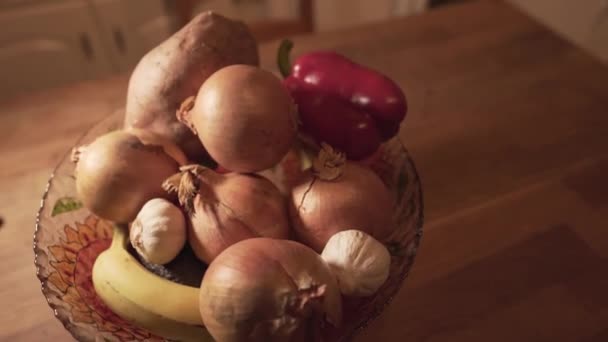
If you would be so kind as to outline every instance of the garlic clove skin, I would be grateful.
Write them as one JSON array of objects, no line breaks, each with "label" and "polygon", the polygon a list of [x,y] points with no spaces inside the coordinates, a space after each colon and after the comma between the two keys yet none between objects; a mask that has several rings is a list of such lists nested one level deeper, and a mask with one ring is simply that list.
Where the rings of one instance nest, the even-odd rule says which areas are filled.
[{"label": "garlic clove skin", "polygon": [[156,198],[149,201],[144,205],[131,225],[130,234],[130,240],[132,245],[140,256],[149,263],[158,264],[167,264],[175,258],[185,246],[187,235],[186,223],[185,218],[181,210],[170,202],[161,198]]},{"label": "garlic clove skin", "polygon": [[358,230],[346,230],[334,234],[328,241],[322,252],[322,257],[330,267],[336,276],[341,292],[347,296],[363,297],[372,295],[382,286],[389,276],[391,257],[387,248],[381,243],[368,234]]}]

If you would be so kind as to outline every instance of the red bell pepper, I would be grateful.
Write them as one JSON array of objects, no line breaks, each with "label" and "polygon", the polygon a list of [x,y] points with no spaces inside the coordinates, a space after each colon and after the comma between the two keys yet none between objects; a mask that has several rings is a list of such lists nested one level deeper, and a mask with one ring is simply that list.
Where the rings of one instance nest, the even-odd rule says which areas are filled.
[{"label": "red bell pepper", "polygon": [[396,83],[389,78],[373,70],[358,64],[337,53],[321,51],[309,53],[301,56],[290,66],[289,53],[293,45],[288,39],[280,45],[278,56],[279,69],[285,78],[284,83],[297,104],[303,131],[311,136],[319,142],[325,142],[346,153],[348,158],[357,160],[365,158],[377,150],[381,142],[390,139],[398,132],[400,124],[407,112],[407,103],[404,93]]}]

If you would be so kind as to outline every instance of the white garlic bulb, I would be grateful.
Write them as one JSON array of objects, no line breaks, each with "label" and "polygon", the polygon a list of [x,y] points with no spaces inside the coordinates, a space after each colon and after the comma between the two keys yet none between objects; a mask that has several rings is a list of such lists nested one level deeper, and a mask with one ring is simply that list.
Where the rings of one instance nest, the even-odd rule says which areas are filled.
[{"label": "white garlic bulb", "polygon": [[167,200],[160,198],[156,198],[149,201],[143,206],[133,222],[130,231],[130,240],[132,245],[141,257],[148,262],[156,264],[165,264],[171,261],[178,255],[185,245],[187,236],[186,223],[183,213],[179,208]]},{"label": "white garlic bulb", "polygon": [[368,234],[358,230],[347,230],[336,233],[330,238],[322,252],[322,257],[333,271],[337,278],[342,294],[349,296],[369,296],[375,293],[387,279],[389,274],[391,258],[389,252],[385,246]]}]

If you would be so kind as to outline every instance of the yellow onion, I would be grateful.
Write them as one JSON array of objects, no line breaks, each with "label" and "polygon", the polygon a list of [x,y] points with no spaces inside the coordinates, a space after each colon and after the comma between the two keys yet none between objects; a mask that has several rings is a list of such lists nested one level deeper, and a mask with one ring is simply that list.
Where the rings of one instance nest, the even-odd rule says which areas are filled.
[{"label": "yellow onion", "polygon": [[[75,148],[72,154],[72,159],[75,163],[76,190],[85,207],[95,214],[105,219],[120,223],[127,223],[132,221],[143,206],[148,200],[158,197],[171,198],[162,188],[162,181],[178,170],[180,162],[185,162],[186,158],[180,150],[167,140],[157,137],[150,133],[135,131],[113,131],[98,138],[88,145]],[[136,134],[141,133],[141,138]]]},{"label": "yellow onion", "polygon": [[256,237],[289,238],[289,221],[285,199],[276,187],[268,180],[261,176],[233,173],[221,174],[198,165],[190,165],[181,168],[181,172],[168,179],[164,185],[165,189],[171,192],[177,192],[180,203],[186,210],[190,218],[189,232],[188,236],[189,242],[196,256],[204,262],[209,263],[226,248],[233,244],[242,240]]},{"label": "yellow onion", "polygon": [[291,147],[296,135],[296,108],[290,95],[279,79],[268,71],[249,65],[232,65],[218,70],[205,81],[194,99],[187,99],[177,114],[180,121],[188,125],[199,138],[212,158],[221,166],[231,171],[247,173],[260,171],[276,165],[285,155]]},{"label": "yellow onion", "polygon": [[338,232],[357,227],[381,241],[389,235],[392,230],[391,218],[393,207],[393,200],[392,196],[379,177],[371,170],[358,164],[346,161],[344,155],[333,150],[330,146],[323,144],[323,147],[304,180],[293,189],[291,194],[290,213],[291,220],[297,239],[320,253],[331,236]]},{"label": "yellow onion", "polygon": [[261,238],[255,238],[242,241],[229,247],[212,262],[207,270],[202,282],[199,302],[201,314],[205,327],[218,342],[229,341],[265,342],[280,341],[319,341],[323,333],[323,327],[339,326],[342,316],[342,308],[341,297],[336,280],[329,268],[319,255],[309,248],[295,241]]}]

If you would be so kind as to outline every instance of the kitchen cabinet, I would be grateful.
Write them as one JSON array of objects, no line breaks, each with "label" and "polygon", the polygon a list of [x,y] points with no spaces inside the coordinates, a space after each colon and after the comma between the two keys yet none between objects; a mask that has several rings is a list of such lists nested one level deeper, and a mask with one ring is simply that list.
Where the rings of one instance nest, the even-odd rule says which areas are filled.
[{"label": "kitchen cabinet", "polygon": [[84,79],[96,78],[109,72],[111,68],[106,58],[97,53],[103,49],[101,41],[87,4],[81,1],[63,1],[59,2],[44,2],[31,6],[4,8],[0,12],[0,80],[0,97],[8,96],[18,92],[48,87]]},{"label": "kitchen cabinet", "polygon": [[[425,10],[429,0],[376,0],[372,1],[366,0],[313,0],[315,31],[327,31],[360,25],[369,22],[386,19],[395,16],[415,14]],[[206,10],[214,10],[231,17],[237,17],[245,21],[251,21],[271,19],[290,19],[298,16],[299,0],[201,0],[197,4],[194,12],[200,12]]]},{"label": "kitchen cabinet", "polygon": [[161,0],[61,0],[17,1],[11,0],[0,4],[0,77],[0,98],[5,98],[22,92],[62,85],[78,81],[105,77],[114,73],[128,72],[145,53],[165,39],[174,31],[175,25],[172,14],[164,6],[165,2]]},{"label": "kitchen cabinet", "polygon": [[166,39],[176,30],[177,26],[175,17],[169,9],[165,7],[165,1],[137,0],[91,0],[98,22],[98,27],[106,55],[114,69],[121,72],[131,70],[144,54]]},{"label": "kitchen cabinet", "polygon": [[[144,54],[169,36],[178,26],[173,8],[174,2],[167,0],[0,0],[0,56],[0,99],[33,90],[57,86],[79,81],[105,77],[115,73],[129,72]],[[417,13],[425,8],[428,0],[334,0],[330,1],[314,0],[314,18],[317,32],[338,29],[396,16]],[[299,0],[199,0],[195,12],[211,9],[230,17],[251,21],[277,18],[282,19],[298,17]]]},{"label": "kitchen cabinet", "polygon": [[362,0],[333,0],[331,1],[317,1],[315,11],[316,16],[315,20],[318,31],[327,31],[351,27],[371,22],[385,20],[392,17],[416,14],[421,12],[427,8],[428,0],[378,0],[374,1]]}]

